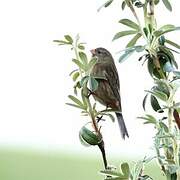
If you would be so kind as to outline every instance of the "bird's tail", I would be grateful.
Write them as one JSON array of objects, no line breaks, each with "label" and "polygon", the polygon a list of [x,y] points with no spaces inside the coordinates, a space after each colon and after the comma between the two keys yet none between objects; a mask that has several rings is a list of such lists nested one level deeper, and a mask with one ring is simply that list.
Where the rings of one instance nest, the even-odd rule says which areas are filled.
[{"label": "bird's tail", "polygon": [[118,112],[116,114],[118,121],[119,126],[121,135],[124,140],[126,135],[128,137],[129,137],[128,133],[124,120],[122,113]]}]

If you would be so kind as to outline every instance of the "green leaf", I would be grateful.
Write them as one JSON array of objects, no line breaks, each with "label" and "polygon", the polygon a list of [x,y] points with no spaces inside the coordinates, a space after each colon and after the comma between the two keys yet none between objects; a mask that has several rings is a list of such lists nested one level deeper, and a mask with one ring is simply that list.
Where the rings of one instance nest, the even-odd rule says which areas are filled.
[{"label": "green leaf", "polygon": [[70,95],[68,97],[76,104],[81,107],[82,107],[83,110],[84,108],[84,106],[82,102],[74,96]]},{"label": "green leaf", "polygon": [[123,31],[119,32],[116,34],[115,35],[113,38],[113,41],[119,38],[129,35],[136,34],[137,32],[138,31],[130,30],[126,30],[128,31]]},{"label": "green leaf", "polygon": [[83,126],[80,131],[79,134],[85,142],[91,145],[98,145],[102,140],[102,138],[98,136],[98,135],[91,131],[87,128],[84,126]]},{"label": "green leaf", "polygon": [[151,115],[147,114],[143,117],[137,117],[140,119],[147,120],[143,123],[146,124],[156,124],[156,119]]},{"label": "green leaf", "polygon": [[180,45],[179,45],[176,43],[170,40],[165,39],[165,43],[167,43],[177,48],[178,49],[180,49]]},{"label": "green leaf", "polygon": [[148,35],[149,33],[147,28],[145,27],[144,26],[143,31],[146,37],[148,37]]},{"label": "green leaf", "polygon": [[154,0],[154,4],[157,5],[159,2],[159,0]]},{"label": "green leaf", "polygon": [[149,94],[146,94],[143,100],[143,101],[142,105],[145,112],[146,108],[145,107],[148,95]]},{"label": "green leaf", "polygon": [[172,7],[169,1],[170,0],[162,0],[162,1],[166,8],[170,11],[172,11]]},{"label": "green leaf", "polygon": [[74,104],[70,103],[66,103],[66,105],[72,106],[80,109],[85,110],[85,108],[81,106]]},{"label": "green leaf", "polygon": [[153,77],[154,66],[153,61],[151,58],[148,58],[147,67],[148,65],[148,70],[149,74]]},{"label": "green leaf", "polygon": [[145,91],[149,93],[150,93],[156,97],[162,100],[163,101],[167,101],[168,99],[167,95],[164,93],[160,91],[156,90],[152,91]]},{"label": "green leaf", "polygon": [[97,90],[98,86],[98,82],[94,77],[90,76],[89,75],[89,80],[88,81],[89,85],[89,89],[93,92]]},{"label": "green leaf", "polygon": [[146,46],[142,46],[138,45],[139,46],[134,46],[136,52],[140,52],[144,51],[145,47]]},{"label": "green leaf", "polygon": [[53,42],[58,43],[60,43],[57,45],[70,45],[72,43],[62,40],[53,40]]},{"label": "green leaf", "polygon": [[79,45],[78,43],[78,47],[80,50],[84,50],[85,48],[85,46],[80,43]]},{"label": "green leaf", "polygon": [[144,50],[144,46],[133,46],[125,49],[125,53],[121,56],[120,55],[119,62],[121,63],[127,59],[135,52],[142,52]]},{"label": "green leaf", "polygon": [[170,30],[174,28],[175,28],[175,26],[171,24],[167,24],[165,25],[164,25],[157,30],[161,31],[162,30],[163,31]]},{"label": "green leaf", "polygon": [[92,146],[86,142],[82,137],[80,131],[79,132],[79,139],[82,145],[86,147]]},{"label": "green leaf", "polygon": [[165,112],[161,109],[161,108],[157,99],[155,99],[157,98],[152,95],[151,96],[151,105],[154,111],[161,113]]},{"label": "green leaf", "polygon": [[122,163],[121,165],[121,169],[123,174],[128,177],[130,176],[130,169],[128,163]]},{"label": "green leaf", "polygon": [[159,122],[159,125],[162,126],[160,127],[164,129],[164,132],[168,133],[169,130],[166,124],[162,122]]},{"label": "green leaf", "polygon": [[107,1],[104,5],[104,7],[108,7],[110,5],[112,5],[110,4],[114,1],[112,0]]},{"label": "green leaf", "polygon": [[129,42],[126,46],[127,47],[131,47],[135,45],[137,41],[142,35],[139,33],[135,35]]},{"label": "green leaf", "polygon": [[163,35],[163,34],[177,30],[180,30],[180,27],[176,27],[173,25],[165,25],[159,29],[155,31],[154,32],[154,36],[157,38]]},{"label": "green leaf", "polygon": [[88,60],[86,54],[83,52],[79,52],[79,56],[82,62],[85,66],[88,64]]},{"label": "green leaf", "polygon": [[78,73],[80,72],[75,72],[72,77],[73,81],[76,81],[80,74]]},{"label": "green leaf", "polygon": [[104,3],[104,4],[99,7],[97,11],[100,11],[103,7],[107,8],[106,7],[110,6],[113,1],[114,0],[108,0],[108,1]]},{"label": "green leaf", "polygon": [[92,69],[92,68],[97,62],[97,58],[93,58],[89,61],[88,65],[88,69]]},{"label": "green leaf", "polygon": [[71,44],[73,43],[73,40],[71,36],[70,35],[66,35],[64,36],[67,41]]},{"label": "green leaf", "polygon": [[126,5],[126,2],[124,0],[121,5],[122,10],[124,10]]},{"label": "green leaf", "polygon": [[85,68],[84,64],[82,64],[79,60],[75,59],[71,60],[81,69],[86,71],[86,66]]},{"label": "green leaf", "polygon": [[156,87],[155,85],[152,89],[156,91],[156,90],[159,91],[160,91],[167,95],[168,98],[170,95],[170,91],[171,87],[170,86],[166,81],[162,80],[157,80],[154,82],[158,85]]},{"label": "green leaf", "polygon": [[89,80],[89,76],[85,76],[81,79],[80,83],[81,87]]},{"label": "green leaf", "polygon": [[74,94],[78,95],[77,94],[77,88],[81,89],[79,88],[81,88],[80,84],[79,80],[78,83],[77,81],[73,87],[74,89]]},{"label": "green leaf", "polygon": [[164,64],[163,69],[165,72],[173,72],[174,70],[174,66],[173,68],[172,64],[168,61]]},{"label": "green leaf", "polygon": [[135,51],[134,49],[130,50],[125,51],[125,53],[124,54],[120,56],[119,61],[121,63],[128,59]]},{"label": "green leaf", "polygon": [[129,19],[122,19],[118,22],[120,23],[127,26],[132,28],[138,31],[139,29],[139,28],[138,24]]}]

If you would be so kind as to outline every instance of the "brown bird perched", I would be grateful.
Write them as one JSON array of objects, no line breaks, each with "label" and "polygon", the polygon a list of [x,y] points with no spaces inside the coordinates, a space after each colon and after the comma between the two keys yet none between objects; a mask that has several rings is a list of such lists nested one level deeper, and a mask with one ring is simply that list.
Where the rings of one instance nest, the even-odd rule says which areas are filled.
[{"label": "brown bird perched", "polygon": [[91,75],[94,76],[101,77],[104,79],[98,79],[98,88],[92,93],[94,98],[99,102],[107,107],[109,107],[116,111],[117,111],[116,114],[118,121],[122,138],[125,139],[125,136],[129,137],[125,123],[122,115],[121,108],[120,88],[119,82],[119,78],[117,70],[112,56],[109,51],[103,48],[98,48],[91,50],[92,56],[97,58],[97,62],[94,66],[91,71]]}]

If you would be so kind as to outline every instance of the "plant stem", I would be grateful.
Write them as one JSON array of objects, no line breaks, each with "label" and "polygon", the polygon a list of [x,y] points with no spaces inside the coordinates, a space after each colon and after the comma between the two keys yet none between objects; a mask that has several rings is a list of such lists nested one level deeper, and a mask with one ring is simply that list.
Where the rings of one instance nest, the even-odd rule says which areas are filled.
[{"label": "plant stem", "polygon": [[[106,155],[105,151],[103,138],[101,133],[98,127],[98,124],[95,118],[96,118],[96,117],[93,110],[91,103],[89,99],[87,86],[84,86],[83,88],[85,100],[87,104],[87,110],[92,122],[93,128],[98,137],[102,138],[101,139],[101,141],[98,145],[99,148],[102,154],[104,166],[106,170],[107,168],[107,162]],[[77,48],[78,40],[78,38],[77,38],[74,46],[73,47],[75,54],[77,60],[79,60],[79,56]],[[81,77],[82,79],[82,73],[81,69],[79,69]]]},{"label": "plant stem", "polygon": [[95,117],[92,106],[90,102],[89,97],[86,97],[86,101],[88,105],[89,116],[90,116],[92,121],[93,127],[97,135],[101,138],[101,142],[98,144],[98,146],[101,152],[102,156],[105,169],[107,169],[107,160],[105,150],[103,138],[101,133],[98,127],[98,124],[95,118]]},{"label": "plant stem", "polygon": [[[180,147],[177,137],[178,139],[178,135],[175,135],[172,131],[176,129],[176,126],[174,122],[173,124],[173,108],[171,108],[173,105],[174,100],[174,96],[175,92],[174,93],[173,89],[170,89],[170,96],[167,103],[168,107],[169,107],[168,112],[168,124],[169,132],[172,136],[172,141],[173,155],[174,161],[176,166],[178,167],[180,167],[179,157],[179,153]],[[179,180],[180,178],[180,169],[178,168],[176,171],[177,179]]]}]

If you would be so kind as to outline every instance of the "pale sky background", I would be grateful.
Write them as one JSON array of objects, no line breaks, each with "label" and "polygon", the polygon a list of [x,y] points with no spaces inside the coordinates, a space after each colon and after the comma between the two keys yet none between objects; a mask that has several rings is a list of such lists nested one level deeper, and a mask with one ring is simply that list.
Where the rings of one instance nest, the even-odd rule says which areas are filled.
[{"label": "pale sky background", "polygon": [[[0,146],[18,147],[51,150],[72,150],[83,152],[96,153],[97,149],[91,148],[87,149],[80,144],[78,137],[79,130],[88,120],[81,116],[79,110],[65,105],[68,100],[67,96],[73,92],[71,88],[73,83],[71,79],[68,75],[73,69],[71,61],[72,54],[68,48],[58,46],[52,41],[55,39],[62,39],[65,34],[70,34],[74,36],[79,33],[83,42],[87,42],[87,51],[90,55],[89,50],[96,47],[101,46],[109,49],[112,53],[116,62],[120,77],[123,113],[130,136],[129,140],[123,141],[120,137],[117,122],[105,121],[103,128],[104,140],[105,140],[108,153],[114,152],[120,154],[125,153],[129,155],[140,155],[144,156],[150,152],[153,143],[152,138],[154,131],[151,126],[142,124],[143,121],[135,118],[144,114],[141,106],[144,95],[144,89],[149,89],[152,84],[146,66],[142,66],[142,62],[138,62],[138,55],[132,56],[129,60],[122,64],[118,64],[118,58],[117,51],[124,49],[124,44],[129,38],[125,38],[112,42],[112,38],[115,33],[124,29],[117,21],[123,18],[133,18],[131,12],[127,9],[122,13],[118,0],[108,8],[98,13],[97,9],[105,0],[90,0],[92,1],[78,0],[74,1],[70,0],[7,0],[1,2],[0,13],[0,20],[1,24],[0,33]],[[180,25],[179,15],[180,0],[172,1],[173,7],[172,14],[161,5],[157,17],[159,24],[169,24]],[[168,34],[169,38],[170,37],[180,43],[180,32]]]}]

